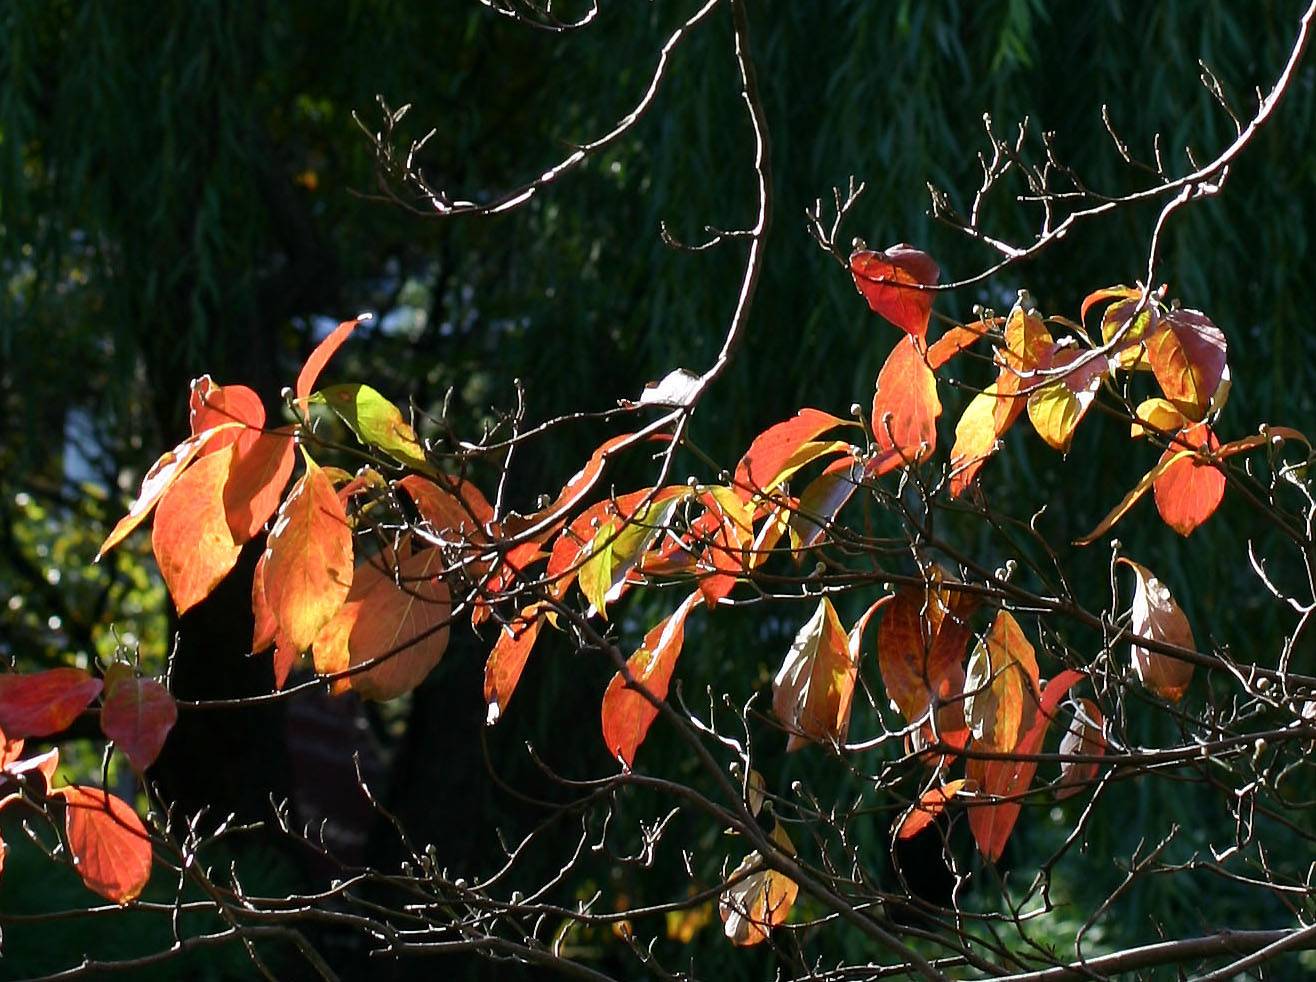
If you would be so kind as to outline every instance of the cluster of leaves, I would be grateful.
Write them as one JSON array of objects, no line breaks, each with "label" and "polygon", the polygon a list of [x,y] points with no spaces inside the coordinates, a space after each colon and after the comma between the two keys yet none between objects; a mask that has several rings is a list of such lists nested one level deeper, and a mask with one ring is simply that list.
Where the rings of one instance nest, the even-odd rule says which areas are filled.
[{"label": "cluster of leaves", "polygon": [[[1024,409],[1041,439],[1063,453],[1104,385],[1118,405],[1129,397],[1114,380],[1149,372],[1160,389],[1132,411],[1132,435],[1164,443],[1162,459],[1084,543],[1105,533],[1150,488],[1165,521],[1186,536],[1213,513],[1225,489],[1224,460],[1272,440],[1301,436],[1285,429],[1221,445],[1211,429],[1228,392],[1225,337],[1203,314],[1166,305],[1163,294],[1126,286],[1098,291],[1084,300],[1078,321],[1038,315],[1024,293],[1010,314],[953,326],[932,343],[928,337],[938,266],[923,252],[899,245],[882,253],[859,248],[849,260],[855,284],[872,309],[902,331],[877,378],[871,414],[851,421],[811,407],[761,433],[720,482],[671,484],[597,496],[609,460],[646,441],[674,449],[672,435],[651,427],[605,440],[558,493],[529,515],[501,511],[461,471],[449,473],[394,404],[365,384],[317,385],[322,371],[359,322],[345,321],[314,350],[289,393],[290,424],[271,429],[253,390],[200,378],[191,389],[191,435],[157,461],[136,500],[102,546],[104,554],[155,511],[152,545],[165,582],[180,613],[202,601],[234,567],[241,546],[271,526],[254,576],[252,653],[274,649],[271,682],[278,690],[308,653],[315,674],[335,692],[388,701],[419,686],[443,656],[455,617],[468,615],[473,628],[495,620],[497,635],[485,665],[484,693],[491,725],[505,713],[543,628],[571,632],[580,646],[610,647],[597,625],[630,589],[661,584],[690,590],[617,668],[601,699],[601,733],[607,751],[628,770],[665,705],[692,612],[717,609],[776,555],[798,560],[817,545],[845,534],[835,520],[857,490],[935,459],[939,368],[974,346],[991,345],[998,378],[965,409],[941,480],[952,496],[965,495]],[[826,594],[797,634],[773,680],[772,710],[793,751],[812,742],[845,751],[867,625],[877,617],[876,660],[889,703],[902,719],[909,751],[933,767],[920,797],[897,826],[899,838],[913,838],[953,803],[965,805],[981,855],[994,862],[1011,835],[1053,721],[1064,716],[1059,794],[1073,794],[1095,780],[1109,738],[1096,702],[1071,695],[1085,675],[1068,667],[1045,679],[1034,648],[1015,615],[930,562],[873,602],[848,631]],[[1186,619],[1164,585],[1144,566],[1122,558],[1137,578],[1131,613],[1131,664],[1154,695],[1178,701],[1189,686],[1195,645]],[[105,672],[101,727],[140,773],[152,762],[177,714],[166,687],[115,664]],[[0,728],[16,738],[57,733],[100,694],[102,683],[84,672],[6,677],[0,691]],[[720,906],[726,934],[736,944],[756,944],[787,917],[799,887],[756,850],[731,876]],[[99,850],[116,856],[113,874],[83,872],[92,887],[120,902],[137,895],[150,864],[150,845]],[[340,451],[320,435],[322,411],[335,413],[356,437],[366,463],[355,473],[317,462],[312,452]],[[142,828],[126,803],[96,791],[122,836]],[[1083,327],[1090,312],[1102,303],[1099,343]],[[822,468],[795,496],[789,484],[801,471]],[[771,840],[785,856],[795,851],[778,823]],[[73,788],[53,792],[79,804],[93,791]],[[566,603],[574,586],[586,606]],[[862,445],[835,437],[861,433]]]}]

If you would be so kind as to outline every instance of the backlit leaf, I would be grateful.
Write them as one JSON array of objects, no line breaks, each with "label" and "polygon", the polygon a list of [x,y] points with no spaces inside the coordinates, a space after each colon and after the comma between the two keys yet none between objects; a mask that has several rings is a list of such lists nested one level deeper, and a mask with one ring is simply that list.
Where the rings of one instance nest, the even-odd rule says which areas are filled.
[{"label": "backlit leaf", "polygon": [[1056,380],[1043,383],[1040,378],[1025,383],[1030,391],[1027,402],[1028,414],[1038,434],[1054,449],[1067,453],[1076,428],[1092,404],[1107,366],[1105,359],[1084,349],[1057,344],[1040,359],[1039,370],[1052,372],[1075,366]]},{"label": "backlit leaf", "polygon": [[878,474],[925,459],[936,449],[936,421],[941,412],[934,373],[927,364],[916,337],[900,338],[892,350],[878,376],[871,421],[874,438],[880,457],[874,471]]},{"label": "backlit leaf", "polygon": [[484,677],[484,696],[487,707],[486,725],[492,725],[500,719],[511,699],[546,616],[535,608],[522,611],[510,624],[500,628],[497,640],[486,662]]},{"label": "backlit leaf", "polygon": [[217,386],[207,374],[192,382],[189,401],[191,432],[196,436],[209,429],[231,423],[240,423],[241,427],[228,427],[205,445],[199,456],[209,455],[237,442],[242,450],[256,440],[265,424],[266,414],[262,401],[255,391],[244,385]]},{"label": "backlit leaf", "polygon": [[902,587],[884,609],[877,636],[880,673],[891,704],[911,723],[923,718],[935,694],[939,698],[957,695],[963,690],[965,650],[972,635],[966,622],[977,605],[973,597],[961,591],[946,589],[935,583],[927,587]]},{"label": "backlit leaf", "polygon": [[178,612],[182,614],[206,598],[235,565],[242,547],[234,540],[224,505],[224,489],[232,463],[236,445],[201,458],[175,482],[160,502],[152,529],[152,545],[157,564]]},{"label": "backlit leaf", "polygon": [[1130,436],[1134,438],[1143,436],[1149,431],[1171,436],[1191,423],[1169,400],[1158,397],[1145,399],[1135,410],[1135,422],[1131,425]]},{"label": "backlit leaf", "polygon": [[958,794],[968,783],[964,778],[931,789],[923,794],[920,799],[905,815],[898,827],[897,838],[903,841],[912,838],[924,829],[930,826],[945,809],[948,802]]},{"label": "backlit leaf", "polygon": [[1225,475],[1217,466],[1197,455],[1185,456],[1179,453],[1183,444],[1213,452],[1219,450],[1219,442],[1205,422],[1193,425],[1179,434],[1173,444],[1166,449],[1161,459],[1166,463],[1165,469],[1153,482],[1154,499],[1162,519],[1180,535],[1187,536],[1210,517],[1223,499],[1226,483]]},{"label": "backlit leaf", "polygon": [[402,464],[423,469],[430,467],[424,451],[412,427],[394,404],[373,388],[362,384],[342,384],[323,389],[321,395],[327,405],[334,410],[353,431],[363,444],[380,450]]},{"label": "backlit leaf", "polygon": [[965,697],[963,705],[965,720],[974,738],[976,749],[1004,752],[1011,750],[1030,727],[1035,716],[1038,693],[1038,668],[1034,650],[1011,613],[1003,609],[997,616],[985,638],[978,643],[969,661],[964,686]]},{"label": "backlit leaf", "polygon": [[240,441],[223,490],[223,504],[228,524],[235,542],[241,545],[258,535],[277,508],[295,465],[295,444],[292,427],[258,434],[250,443]]},{"label": "backlit leaf", "polygon": [[841,744],[846,738],[857,671],[857,661],[851,654],[847,636],[829,599],[824,596],[813,615],[798,632],[773,682],[773,713],[789,730],[788,753],[811,741],[826,744]]},{"label": "backlit leaf", "polygon": [[125,904],[139,896],[149,880],[152,861],[152,845],[141,820],[128,804],[116,796],[98,788],[71,784],[55,792],[64,799],[66,839],[76,870],[88,888],[114,903]]},{"label": "backlit leaf", "polygon": [[[768,939],[771,929],[786,922],[798,893],[798,886],[794,881],[775,870],[767,868],[758,852],[751,852],[728,878],[735,883],[723,893],[719,903],[719,911],[726,937],[736,946],[751,946]],[[777,822],[772,835],[774,842],[793,855],[794,850],[782,826]]]},{"label": "backlit leaf", "polygon": [[1224,334],[1201,312],[1190,310],[1173,310],[1163,315],[1158,329],[1151,333],[1146,340],[1147,358],[1166,397],[1190,419],[1197,420],[1202,418],[1221,384],[1225,372],[1227,347]]},{"label": "backlit leaf", "polygon": [[853,424],[816,409],[804,408],[794,417],[771,427],[755,438],[737,466],[734,481],[737,490],[744,498],[756,492],[765,494],[774,490],[789,474],[790,463],[802,446],[816,440],[818,436],[839,426]]},{"label": "backlit leaf", "polygon": [[905,244],[899,244],[881,252],[860,249],[851,255],[849,263],[856,287],[872,310],[900,329],[918,338],[926,336],[934,293],[917,287],[934,285],[939,281],[940,269],[929,255]]},{"label": "backlit leaf", "polygon": [[[1079,699],[1074,715],[1059,746],[1060,756],[1103,756],[1107,745],[1104,736],[1104,718],[1096,704],[1091,699]],[[1094,762],[1061,761],[1061,777],[1057,783],[1056,798],[1063,799],[1076,794],[1097,775],[1100,765]]]},{"label": "backlit leaf", "polygon": [[317,345],[308,358],[298,375],[295,387],[295,399],[301,416],[305,417],[309,410],[309,398],[317,383],[320,375],[327,363],[360,323],[360,319],[341,323]]},{"label": "backlit leaf", "polygon": [[[1196,651],[1196,644],[1187,619],[1165,585],[1147,568],[1124,557],[1116,560],[1132,569],[1137,579],[1131,614],[1130,629],[1135,636]],[[1133,666],[1141,682],[1155,694],[1171,702],[1178,702],[1185,693],[1193,675],[1194,663],[1151,651],[1134,641],[1131,648]]]},{"label": "backlit leaf", "polygon": [[[604,742],[610,754],[621,759],[628,768],[633,766],[634,756],[658,714],[658,709],[618,672],[611,681],[604,695],[601,714]],[[653,699],[661,701],[666,698],[672,675],[683,644],[685,619],[699,599],[699,593],[687,597],[676,611],[660,622],[648,632],[640,649],[627,660],[627,669],[634,681],[634,686],[642,686]]]},{"label": "backlit leaf", "polygon": [[57,668],[29,674],[0,674],[0,729],[9,740],[46,736],[64,731],[102,691],[102,682],[79,668]]},{"label": "backlit leaf", "polygon": [[352,581],[352,537],[342,505],[327,474],[307,455],[305,474],[297,481],[281,508],[267,542],[267,558],[264,571],[265,596],[277,624],[279,633],[298,653],[308,648],[346,600]]},{"label": "backlit leaf", "polygon": [[1158,463],[1140,479],[1138,483],[1102,521],[1090,534],[1074,541],[1074,545],[1088,545],[1103,535],[1111,528],[1151,489],[1158,478],[1177,462],[1193,455],[1193,450],[1176,450],[1172,454],[1164,455]]},{"label": "backlit leaf", "polygon": [[105,692],[100,720],[102,731],[128,759],[136,771],[143,772],[155,761],[178,716],[175,700],[166,688],[154,679],[137,677],[130,666],[117,662],[107,670],[105,676]]}]

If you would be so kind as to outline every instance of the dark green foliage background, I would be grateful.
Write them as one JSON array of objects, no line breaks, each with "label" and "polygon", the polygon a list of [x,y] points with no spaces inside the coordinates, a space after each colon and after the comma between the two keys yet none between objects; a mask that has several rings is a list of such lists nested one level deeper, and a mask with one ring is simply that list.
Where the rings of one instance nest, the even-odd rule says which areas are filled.
[{"label": "dark green foliage background", "polygon": [[[417,218],[376,199],[370,147],[350,115],[377,122],[374,97],[414,105],[404,131],[437,130],[423,159],[434,183],[475,198],[526,180],[627,111],[646,84],[660,40],[695,7],[691,2],[610,4],[591,29],[566,37],[522,29],[471,1],[230,4],[215,0],[116,5],[16,0],[0,8],[0,652],[26,667],[100,650],[129,598],[146,618],[164,602],[137,555],[92,572],[86,563],[145,466],[184,432],[186,383],[201,372],[257,386],[272,406],[312,343],[312,324],[375,309],[391,328],[363,330],[332,371],[433,409],[452,386],[454,418],[472,431],[525,380],[531,418],[610,406],[677,365],[699,371],[714,359],[731,309],[744,250],[734,244],[694,256],[659,242],[660,219],[682,238],[751,221],[750,153],[724,11],[681,48],[655,107],[627,139],[515,213],[489,220]],[[868,313],[845,274],[804,235],[804,208],[854,173],[869,185],[845,232],[881,246],[905,239],[935,254],[947,278],[973,273],[992,257],[926,216],[925,181],[948,190],[961,206],[976,184],[984,111],[1004,133],[1027,114],[1094,187],[1115,193],[1136,185],[1099,124],[1102,103],[1135,153],[1147,157],[1158,131],[1176,173],[1186,143],[1204,160],[1232,139],[1232,126],[1197,82],[1199,57],[1216,71],[1245,115],[1253,86],[1270,87],[1296,31],[1297,3],[986,0],[976,3],[755,1],[748,6],[772,140],[776,212],[765,274],[743,348],[697,415],[694,440],[729,465],[757,431],[808,404],[839,413],[867,399],[895,333]],[[1314,356],[1307,305],[1311,263],[1306,226],[1316,200],[1311,66],[1237,168],[1223,197],[1179,214],[1167,231],[1160,277],[1227,331],[1235,385],[1221,434],[1241,436],[1265,420],[1311,429]],[[529,820],[485,773],[479,676],[488,642],[465,635],[410,705],[377,718],[393,805],[427,838],[446,844],[453,869],[482,867],[497,853],[488,830]],[[1200,633],[1268,653],[1289,623],[1257,594],[1242,552],[1251,515],[1232,504],[1187,544],[1162,528],[1146,505],[1120,531],[1178,592]],[[986,473],[994,504],[1022,516],[1050,502],[1045,526],[1059,544],[1090,528],[1154,460],[1106,419],[1091,420],[1064,461],[1020,431]],[[546,792],[521,748],[527,738],[576,777],[608,770],[593,721],[609,671],[549,643],[536,656],[509,718],[486,738],[505,779]],[[1003,307],[1025,285],[1047,311],[1075,317],[1087,291],[1141,275],[1155,205],[1098,222],[977,292],[940,298],[939,310],[961,318],[979,301]],[[712,681],[742,699],[765,686],[804,610],[718,618],[693,628],[681,669],[689,693]],[[1128,903],[1105,934],[1109,944],[1151,938],[1150,916],[1171,931],[1271,925],[1272,911],[1248,908],[1217,887],[1209,909],[1186,908],[1155,886]],[[1148,814],[1218,828],[1222,817],[1149,785],[1128,790],[1093,829],[1093,855],[1129,853]],[[514,504],[557,489],[608,431],[581,424],[526,450],[516,462]],[[48,970],[94,939],[57,923],[0,965],[13,978]],[[269,732],[253,735],[245,759],[212,724],[189,733],[181,760],[201,769],[252,767]],[[732,953],[709,928],[689,952],[706,977],[765,977],[767,955]],[[679,895],[685,879],[674,851],[646,876],[604,869],[634,898]],[[202,645],[185,622],[183,655],[204,666],[198,687],[246,670],[241,650]],[[1029,237],[1037,215],[1002,196],[988,212],[998,235]],[[0,910],[17,911],[40,867],[16,862],[0,882]],[[65,443],[72,418],[79,422],[93,487],[70,484]],[[1115,871],[1108,868],[1063,885],[1077,920]],[[1013,848],[1019,859],[1057,838],[1060,827],[1039,810]],[[583,938],[586,955],[624,975],[636,969],[610,937]],[[641,763],[679,776],[684,753],[657,732]],[[662,612],[662,601],[636,605],[619,623],[629,644]],[[690,823],[681,833],[707,850],[706,873],[714,873],[728,842]],[[807,749],[773,774],[782,789],[824,760]],[[869,847],[876,869],[885,864],[887,811],[876,813]],[[1101,596],[1104,554],[1074,558]],[[965,398],[945,387],[944,444]],[[872,957],[850,940],[819,943],[833,956]],[[510,977],[510,968],[448,965],[468,977]],[[382,964],[370,971],[399,978],[429,967]],[[1064,938],[1064,918],[1053,918],[1041,936]],[[173,624],[152,634],[157,659]],[[289,780],[272,752],[270,781]],[[968,539],[990,563],[993,542]]]}]

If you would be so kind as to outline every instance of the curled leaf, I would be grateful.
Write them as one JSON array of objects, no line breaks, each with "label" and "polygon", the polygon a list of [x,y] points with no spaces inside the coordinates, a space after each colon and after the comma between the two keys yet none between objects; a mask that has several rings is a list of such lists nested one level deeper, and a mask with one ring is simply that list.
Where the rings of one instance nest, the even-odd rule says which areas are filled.
[{"label": "curled leaf", "polygon": [[[752,946],[768,939],[772,928],[785,923],[798,893],[798,885],[787,876],[764,866],[762,855],[752,851],[729,877],[732,883],[720,897],[719,911],[726,937],[736,946]],[[795,851],[779,822],[774,829],[773,840],[789,852]]]},{"label": "curled leaf", "polygon": [[850,256],[850,267],[856,287],[873,311],[904,331],[921,339],[926,335],[933,301],[933,293],[920,287],[936,285],[941,271],[929,255],[906,244],[898,244],[884,251],[858,250]]},{"label": "curled leaf", "polygon": [[[1073,717],[1059,747],[1060,756],[1103,756],[1107,745],[1104,736],[1104,719],[1099,709],[1093,701],[1087,698],[1078,700]],[[1076,794],[1097,775],[1100,765],[1095,762],[1061,761],[1061,777],[1057,783],[1056,798],[1063,799]]]},{"label": "curled leaf", "polygon": [[[1165,585],[1147,568],[1121,556],[1117,561],[1133,570],[1137,579],[1132,607],[1130,629],[1135,636],[1195,651],[1196,645],[1187,619]],[[1151,651],[1135,642],[1130,647],[1133,666],[1141,682],[1155,694],[1171,702],[1178,702],[1185,693],[1193,675],[1194,663]]]},{"label": "curled leaf", "polygon": [[1010,751],[1031,727],[1036,712],[1039,672],[1034,650],[1011,613],[1003,609],[997,616],[985,638],[977,644],[968,664],[964,685],[964,716],[978,749],[1002,752]]},{"label": "curled leaf", "polygon": [[849,640],[829,599],[824,597],[811,617],[797,634],[773,682],[773,713],[791,731],[786,751],[794,751],[809,741],[836,744],[844,742],[847,733],[857,670],[857,660],[851,656]]}]

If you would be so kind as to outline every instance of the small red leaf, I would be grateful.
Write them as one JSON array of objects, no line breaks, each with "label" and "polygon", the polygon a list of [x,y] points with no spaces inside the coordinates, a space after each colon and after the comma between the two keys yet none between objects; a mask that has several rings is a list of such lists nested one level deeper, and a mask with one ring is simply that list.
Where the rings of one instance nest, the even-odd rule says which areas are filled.
[{"label": "small red leaf", "polygon": [[152,846],[143,824],[131,807],[121,799],[101,789],[71,784],[57,791],[66,804],[65,827],[69,850],[79,874],[88,888],[116,904],[127,904],[138,896],[149,880],[152,861]]},{"label": "small red leaf", "polygon": [[136,677],[129,665],[118,663],[108,669],[105,676],[105,692],[100,721],[103,733],[125,754],[136,771],[143,772],[156,760],[168,734],[176,722],[178,713],[175,700],[165,687],[153,679]]},{"label": "small red leaf", "polygon": [[361,322],[360,319],[342,322],[316,346],[307,359],[296,380],[295,393],[296,401],[301,414],[304,418],[309,410],[309,398],[315,387],[321,373],[328,362]]},{"label": "small red leaf", "polygon": [[0,674],[0,729],[10,740],[51,735],[67,728],[101,691],[103,683],[83,670],[74,668],[59,668],[30,674]]},{"label": "small red leaf", "polygon": [[921,339],[926,335],[934,294],[918,287],[936,285],[940,274],[939,268],[929,255],[905,244],[899,244],[883,252],[860,250],[850,256],[850,268],[857,288],[867,301],[871,309],[899,328]]},{"label": "small red leaf", "polygon": [[[621,759],[628,768],[632,766],[635,754],[659,712],[644,695],[628,684],[622,673],[618,671],[607,688],[602,705],[602,727],[605,744],[610,754]],[[627,666],[636,686],[642,686],[654,699],[662,700],[666,698],[672,674],[681,651],[686,617],[699,599],[699,593],[688,596],[676,611],[660,622],[648,632],[640,649],[628,659]]]}]

